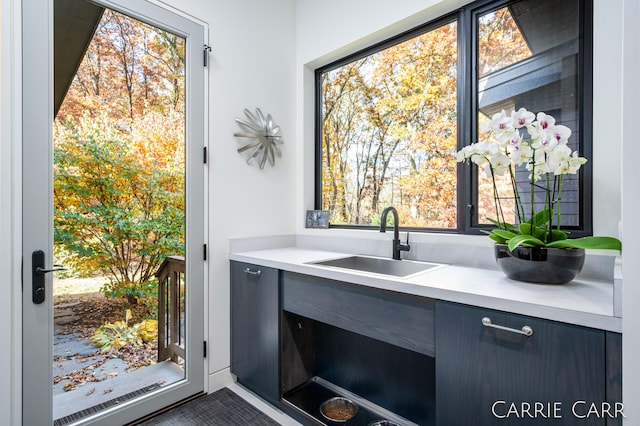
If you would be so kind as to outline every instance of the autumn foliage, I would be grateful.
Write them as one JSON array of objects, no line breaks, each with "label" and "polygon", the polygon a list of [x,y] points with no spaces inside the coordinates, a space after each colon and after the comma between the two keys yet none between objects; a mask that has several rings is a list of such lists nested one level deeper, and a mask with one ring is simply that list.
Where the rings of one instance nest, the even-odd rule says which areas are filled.
[{"label": "autumn foliage", "polygon": [[64,262],[82,275],[102,274],[109,277],[108,292],[113,295],[139,295],[141,285],[149,282],[167,255],[184,255],[185,227],[185,108],[184,39],[112,11],[106,10],[68,92],[54,123],[54,218],[56,254],[65,256]]},{"label": "autumn foliage", "polygon": [[[322,128],[321,139],[322,165],[322,208],[330,211],[331,224],[378,225],[381,210],[390,204],[397,208],[403,226],[425,228],[457,228],[457,196],[458,180],[455,156],[458,144],[458,23],[453,21],[368,56],[323,72],[321,76],[322,94]],[[480,61],[479,76],[513,64],[531,54],[507,7],[485,15],[479,25]],[[480,205],[490,210],[491,190],[480,188]]]}]

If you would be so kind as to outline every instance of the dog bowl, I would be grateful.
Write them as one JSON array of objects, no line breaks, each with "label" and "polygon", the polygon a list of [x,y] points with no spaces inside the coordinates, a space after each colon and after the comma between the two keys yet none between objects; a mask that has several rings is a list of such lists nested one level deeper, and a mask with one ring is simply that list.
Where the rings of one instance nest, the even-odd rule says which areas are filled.
[{"label": "dog bowl", "polygon": [[353,418],[357,414],[358,406],[352,401],[343,397],[334,397],[322,403],[320,407],[320,411],[323,416],[329,420],[337,422],[345,422]]}]

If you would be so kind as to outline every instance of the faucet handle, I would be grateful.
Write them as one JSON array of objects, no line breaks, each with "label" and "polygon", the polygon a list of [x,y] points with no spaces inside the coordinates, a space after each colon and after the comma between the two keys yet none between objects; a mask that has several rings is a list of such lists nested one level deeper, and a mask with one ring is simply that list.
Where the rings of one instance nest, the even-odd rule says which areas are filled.
[{"label": "faucet handle", "polygon": [[403,244],[403,243],[398,242],[398,249],[402,251],[410,251],[409,238],[409,232],[407,232],[406,239],[406,243]]}]

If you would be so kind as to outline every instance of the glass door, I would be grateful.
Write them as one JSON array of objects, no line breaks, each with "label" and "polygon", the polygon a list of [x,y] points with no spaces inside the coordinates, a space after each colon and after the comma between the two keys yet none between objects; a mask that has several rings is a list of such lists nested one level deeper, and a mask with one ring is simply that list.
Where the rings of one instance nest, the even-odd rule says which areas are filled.
[{"label": "glass door", "polygon": [[[23,118],[24,151],[23,242],[25,264],[23,314],[23,424],[126,423],[204,390],[203,318],[204,264],[202,257],[204,210],[204,166],[200,157],[204,143],[204,70],[202,62],[203,28],[172,13],[143,1],[97,3],[73,0],[35,1],[23,10]],[[50,46],[50,54],[44,55],[41,46]]]}]

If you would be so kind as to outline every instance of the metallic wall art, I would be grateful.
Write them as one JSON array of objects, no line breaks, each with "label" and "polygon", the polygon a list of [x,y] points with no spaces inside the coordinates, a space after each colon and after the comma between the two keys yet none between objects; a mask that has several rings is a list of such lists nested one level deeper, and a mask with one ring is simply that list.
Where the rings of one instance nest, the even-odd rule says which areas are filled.
[{"label": "metallic wall art", "polygon": [[260,109],[256,107],[256,113],[254,114],[247,109],[243,110],[247,119],[239,118],[235,118],[236,121],[245,131],[233,133],[235,137],[247,138],[251,139],[251,142],[237,150],[240,153],[251,151],[247,159],[247,164],[251,164],[254,159],[259,162],[260,169],[263,169],[268,159],[271,166],[275,166],[275,156],[281,157],[281,149],[276,145],[284,143],[282,136],[280,135],[281,129],[274,123],[270,113],[265,117]]}]

